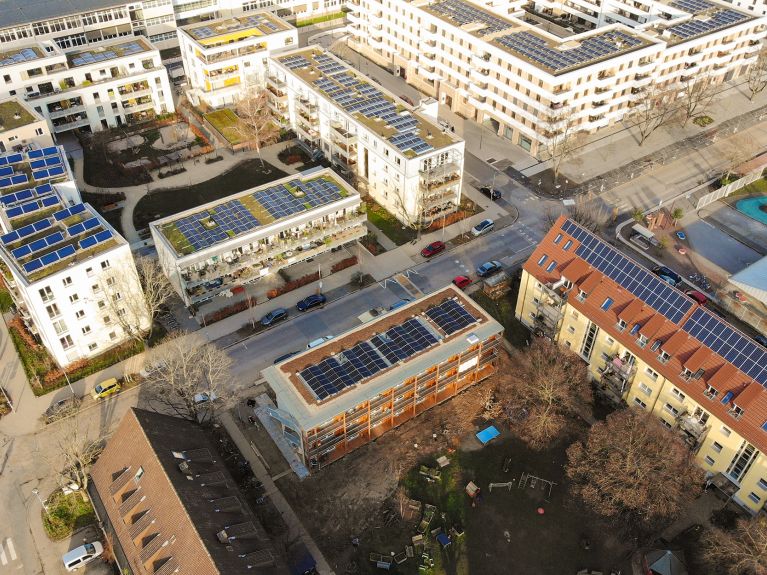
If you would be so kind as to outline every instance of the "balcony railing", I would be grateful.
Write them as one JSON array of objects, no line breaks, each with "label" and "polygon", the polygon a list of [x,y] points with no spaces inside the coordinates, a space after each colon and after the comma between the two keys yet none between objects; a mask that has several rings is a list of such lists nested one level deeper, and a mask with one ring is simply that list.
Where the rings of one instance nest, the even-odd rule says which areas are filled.
[{"label": "balcony railing", "polygon": [[686,413],[682,413],[675,419],[682,438],[688,445],[691,449],[696,450],[700,447],[703,439],[709,428],[705,423],[700,421],[700,419]]},{"label": "balcony railing", "polygon": [[449,186],[456,185],[460,182],[460,173],[454,173],[442,178],[422,179],[419,182],[420,189],[424,192],[431,192],[442,189]]}]

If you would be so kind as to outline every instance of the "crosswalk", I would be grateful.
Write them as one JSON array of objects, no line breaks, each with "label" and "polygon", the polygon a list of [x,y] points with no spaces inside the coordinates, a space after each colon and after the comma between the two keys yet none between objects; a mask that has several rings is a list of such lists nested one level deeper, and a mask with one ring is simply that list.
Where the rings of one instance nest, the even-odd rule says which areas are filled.
[{"label": "crosswalk", "polygon": [[7,537],[0,545],[0,565],[5,566],[12,562],[17,560],[17,556],[13,542],[11,538]]}]

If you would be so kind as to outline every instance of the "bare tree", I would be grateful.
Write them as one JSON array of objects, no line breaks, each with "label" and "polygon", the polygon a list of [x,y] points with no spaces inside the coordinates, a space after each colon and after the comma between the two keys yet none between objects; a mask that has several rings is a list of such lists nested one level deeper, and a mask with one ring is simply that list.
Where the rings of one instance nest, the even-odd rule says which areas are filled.
[{"label": "bare tree", "polygon": [[[590,230],[595,232],[605,227],[610,222],[610,214],[607,206],[604,201],[597,197],[578,195],[575,200],[575,203],[567,207],[565,212],[568,217]],[[548,207],[545,210],[545,216],[549,225],[552,226],[563,212],[554,210]]]},{"label": "bare tree", "polygon": [[759,149],[758,145],[754,139],[745,134],[739,134],[729,138],[728,145],[724,147],[723,152],[725,158],[727,162],[727,168],[722,176],[721,183],[726,186],[735,171],[739,166],[753,157]]},{"label": "bare tree", "polygon": [[568,462],[566,472],[572,483],[571,489],[599,514],[621,521],[630,528],[646,533],[671,520],[692,501],[699,491],[703,478],[703,471],[696,466],[691,451],[674,433],[663,427],[655,415],[631,408],[609,414],[605,421],[596,423],[591,427],[586,441],[573,443],[567,450]]},{"label": "bare tree", "polygon": [[87,490],[90,474],[90,467],[96,460],[103,449],[102,438],[90,439],[87,427],[81,428],[77,417],[72,417],[61,424],[56,439],[56,450],[63,463],[63,467],[51,464],[56,469],[60,469],[59,474],[60,483],[63,487],[72,483],[77,485],[83,500],[87,500]]},{"label": "bare tree", "polygon": [[148,360],[149,366],[145,384],[152,401],[165,411],[173,413],[180,417],[194,421],[201,421],[212,415],[216,406],[225,406],[229,401],[232,379],[230,369],[233,362],[224,351],[195,334],[176,333],[170,336],[154,349]]},{"label": "bare tree", "polygon": [[579,137],[578,124],[578,118],[573,108],[561,108],[552,111],[543,118],[540,127],[545,139],[540,145],[546,159],[552,161],[553,181],[556,185],[562,163],[570,157],[578,146]]},{"label": "bare tree", "polygon": [[757,58],[749,67],[747,71],[747,86],[749,90],[749,100],[752,102],[756,95],[764,91],[767,86],[767,48],[762,48],[759,53]]},{"label": "bare tree", "polygon": [[633,112],[627,116],[627,122],[638,129],[640,136],[639,146],[642,146],[646,140],[654,131],[670,122],[678,110],[678,105],[675,101],[676,94],[667,88],[656,87],[652,84],[644,88],[636,102]]},{"label": "bare tree", "polygon": [[261,153],[262,147],[276,142],[279,138],[279,129],[274,122],[268,106],[269,97],[267,90],[244,90],[236,105],[236,113],[240,120],[234,129],[242,138],[250,142],[255,147],[263,167],[264,163]]},{"label": "bare tree", "polygon": [[711,572],[724,573],[731,575],[762,575],[767,572],[767,517],[757,517],[749,520],[743,519],[738,520],[735,529],[730,532],[714,527],[705,534],[702,542],[703,556],[705,560],[712,567]]},{"label": "bare tree", "polygon": [[680,107],[684,115],[683,125],[686,125],[689,120],[703,115],[705,115],[713,99],[717,92],[717,85],[710,76],[704,75],[690,75],[683,78],[679,85],[681,89],[678,98],[680,102]]},{"label": "bare tree", "polygon": [[499,396],[507,412],[523,412],[527,415],[515,427],[521,439],[534,449],[543,449],[564,432],[567,425],[567,419],[591,403],[591,389],[585,365],[578,356],[546,338],[536,338],[529,347],[515,352],[507,369],[501,369]]},{"label": "bare tree", "polygon": [[156,259],[138,255],[135,259],[135,268],[128,266],[122,268],[111,274],[102,274],[99,280],[100,286],[106,297],[104,299],[110,314],[131,338],[142,344],[151,337],[153,329],[153,321],[162,308],[174,294],[174,290]]}]

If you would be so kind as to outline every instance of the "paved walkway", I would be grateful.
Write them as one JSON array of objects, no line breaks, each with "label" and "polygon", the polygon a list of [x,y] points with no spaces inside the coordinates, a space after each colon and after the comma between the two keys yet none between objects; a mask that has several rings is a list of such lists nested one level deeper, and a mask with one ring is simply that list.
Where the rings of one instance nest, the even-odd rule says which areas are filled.
[{"label": "paved walkway", "polygon": [[288,541],[298,538],[303,542],[317,563],[317,569],[320,575],[333,575],[334,573],[327,562],[316,544],[274,482],[261,461],[254,452],[248,440],[242,432],[229,411],[221,415],[220,420],[239,450],[250,464],[255,476],[263,483],[266,495],[271,501],[280,513],[289,530]]}]

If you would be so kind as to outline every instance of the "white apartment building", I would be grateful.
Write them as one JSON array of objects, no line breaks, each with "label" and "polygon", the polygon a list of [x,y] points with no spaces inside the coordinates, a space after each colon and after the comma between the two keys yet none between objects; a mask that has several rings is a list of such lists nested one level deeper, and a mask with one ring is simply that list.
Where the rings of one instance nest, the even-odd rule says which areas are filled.
[{"label": "white apartment building", "polygon": [[540,2],[536,5],[553,17],[567,10],[575,26],[592,29],[577,33],[521,10],[521,2],[471,2],[467,0],[353,0],[349,17],[353,48],[406,77],[408,81],[464,117],[482,123],[534,155],[541,155],[547,143],[561,132],[562,118],[570,118],[574,130],[592,132],[622,120],[641,102],[649,87],[670,87],[703,77],[717,82],[740,77],[759,52],[767,21],[713,0],[643,1],[639,2],[574,0],[566,2]]},{"label": "white apartment building", "polygon": [[94,131],[144,120],[153,115],[174,112],[174,106],[167,72],[161,61],[159,51],[144,39],[136,37],[105,43],[98,47],[77,49],[65,53],[51,42],[33,44],[0,52],[0,98],[15,96],[23,98],[48,121],[51,132],[56,134],[75,129]]},{"label": "white apartment building", "polygon": [[334,164],[354,175],[375,200],[407,225],[427,224],[456,209],[460,203],[464,156],[464,142],[453,134],[444,132],[436,123],[436,104],[431,118],[409,107],[403,101],[326,51],[316,47],[309,47],[270,57],[268,87],[271,94],[271,106],[277,117],[294,129],[302,142],[314,150],[320,151]]},{"label": "white apartment building", "polygon": [[238,287],[256,282],[282,268],[312,258],[366,235],[365,216],[359,193],[329,169],[316,169],[256,187],[150,223],[150,228],[161,266],[172,284],[187,306],[203,304],[218,295],[230,296],[238,291]]},{"label": "white apartment building", "polygon": [[271,13],[262,11],[245,16],[216,20],[178,28],[179,45],[187,79],[191,88],[188,94],[193,101],[201,100],[214,109],[235,103],[244,88],[265,86],[268,55],[298,45],[298,32],[296,28]]},{"label": "white apartment building", "polygon": [[33,109],[17,97],[4,100],[0,100],[0,154],[10,151],[20,150],[30,144],[35,144],[39,147],[48,147],[53,145],[53,139],[48,128],[47,122]]},{"label": "white apartment building", "polygon": [[149,328],[149,318],[143,305],[137,306],[143,299],[131,251],[126,241],[87,204],[83,204],[70,172],[62,149],[54,146],[43,148],[28,145],[24,151],[0,155],[0,271],[22,319],[31,332],[47,349],[58,364],[64,366],[81,359],[95,356],[129,339],[124,327],[127,323],[145,329]]},{"label": "white apartment building", "polygon": [[71,0],[64,2],[60,0],[27,2],[23,0],[4,0],[0,12],[0,52],[10,46],[25,45],[35,41],[50,41],[64,50],[95,44],[122,36],[144,36],[153,44],[162,49],[178,47],[176,27],[201,21],[233,16],[263,9],[268,9],[282,15],[296,14],[305,17],[323,13],[340,11],[344,3],[340,0],[142,0],[129,2],[114,0]]}]

